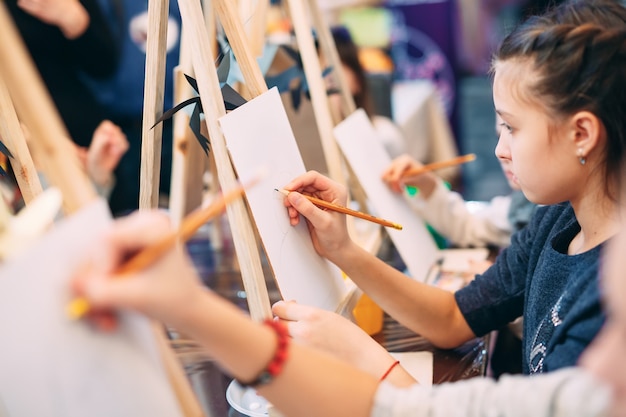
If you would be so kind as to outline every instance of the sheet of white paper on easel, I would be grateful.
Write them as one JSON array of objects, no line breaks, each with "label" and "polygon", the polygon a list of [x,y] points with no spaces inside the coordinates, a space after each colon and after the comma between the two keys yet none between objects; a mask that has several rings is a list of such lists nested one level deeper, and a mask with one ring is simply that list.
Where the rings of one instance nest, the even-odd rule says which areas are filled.
[{"label": "sheet of white paper on easel", "polygon": [[393,357],[399,360],[404,369],[419,382],[422,386],[432,386],[433,382],[433,353],[428,351],[422,351],[420,352],[389,352]]},{"label": "sheet of white paper on easel", "polygon": [[368,196],[368,202],[375,211],[375,215],[402,225],[404,229],[398,230],[387,228],[388,233],[411,275],[415,279],[421,281],[425,280],[432,265],[434,265],[438,257],[438,249],[432,237],[429,233],[423,221],[414,213],[401,195],[393,193],[381,180],[381,174],[390,164],[391,160],[369,119],[363,110],[359,109],[339,124],[334,130],[336,139],[343,153]]},{"label": "sheet of white paper on easel", "polygon": [[268,167],[269,173],[258,184],[246,191],[247,199],[281,294],[284,299],[335,311],[347,294],[347,288],[338,268],[317,254],[312,244],[309,232],[304,221],[295,227],[291,226],[283,202],[284,196],[274,189],[280,189],[294,178],[306,172],[298,147],[277,89],[273,88],[219,119],[235,170],[241,178],[253,177],[260,167]]},{"label": "sheet of white paper on easel", "polygon": [[97,332],[86,321],[72,321],[67,318],[65,308],[71,297],[69,281],[85,251],[111,220],[106,201],[99,200],[59,223],[32,247],[0,267],[0,332],[4,337],[0,366],[0,402],[10,416],[67,417],[153,416],[174,417],[182,415],[159,359],[151,329],[147,320],[136,315],[122,314],[119,329],[112,333]]}]

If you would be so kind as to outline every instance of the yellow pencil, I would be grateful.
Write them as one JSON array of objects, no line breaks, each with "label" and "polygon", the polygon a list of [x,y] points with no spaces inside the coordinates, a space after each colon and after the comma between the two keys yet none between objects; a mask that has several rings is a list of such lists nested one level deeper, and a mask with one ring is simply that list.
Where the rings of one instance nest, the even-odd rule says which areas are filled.
[{"label": "yellow pencil", "polygon": [[[314,204],[319,207],[325,208],[329,210],[334,211],[370,221],[377,224],[387,227],[391,227],[398,230],[402,230],[402,226],[398,224],[364,213],[331,203],[325,201],[311,196],[302,194],[306,198]],[[291,192],[283,189],[281,190],[276,189],[274,189],[286,196]]]},{"label": "yellow pencil", "polygon": [[402,177],[411,177],[423,174],[424,173],[465,163],[472,161],[476,159],[476,155],[473,153],[453,158],[448,160],[431,163],[418,168],[413,169],[405,171],[402,175]]},{"label": "yellow pencil", "polygon": [[[140,271],[153,263],[157,260],[177,243],[188,241],[200,227],[213,218],[222,213],[226,205],[243,195],[245,186],[239,186],[225,194],[206,208],[196,210],[188,215],[183,221],[180,228],[139,252],[119,267],[116,271],[116,275],[120,277],[129,274]],[[73,319],[79,319],[89,312],[90,308],[88,300],[83,297],[77,297],[70,302],[66,308],[67,315]]]}]

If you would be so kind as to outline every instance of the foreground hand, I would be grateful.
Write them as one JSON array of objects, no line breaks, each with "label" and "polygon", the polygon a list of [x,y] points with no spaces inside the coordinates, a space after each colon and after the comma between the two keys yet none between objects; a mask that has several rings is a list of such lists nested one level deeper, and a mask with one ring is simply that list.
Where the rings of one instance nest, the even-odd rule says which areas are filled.
[{"label": "foreground hand", "polygon": [[295,226],[300,223],[300,214],[307,218],[307,223],[313,244],[318,254],[332,260],[333,256],[337,256],[340,249],[349,246],[351,241],[347,231],[346,220],[347,215],[319,208],[299,194],[310,195],[328,202],[346,207],[347,197],[347,192],[346,188],[317,172],[310,171],[292,180],[283,188],[289,191],[294,191],[285,198],[284,203],[287,208],[291,224]]},{"label": "foreground hand", "polygon": [[379,344],[355,324],[338,314],[324,310],[291,302],[278,301],[272,308],[273,313],[287,324],[291,336],[300,343],[322,350],[375,376],[380,377],[385,371],[392,360],[388,352]]},{"label": "foreground hand", "polygon": [[190,262],[181,249],[173,249],[144,270],[122,276],[115,275],[115,271],[132,255],[150,245],[171,231],[169,220],[164,214],[155,211],[135,213],[114,222],[112,227],[93,249],[74,281],[74,288],[78,295],[84,296],[97,314],[104,311],[108,312],[119,309],[130,309],[140,312],[165,323],[169,323],[173,316],[181,310],[181,306],[189,306],[196,298],[201,286]]}]

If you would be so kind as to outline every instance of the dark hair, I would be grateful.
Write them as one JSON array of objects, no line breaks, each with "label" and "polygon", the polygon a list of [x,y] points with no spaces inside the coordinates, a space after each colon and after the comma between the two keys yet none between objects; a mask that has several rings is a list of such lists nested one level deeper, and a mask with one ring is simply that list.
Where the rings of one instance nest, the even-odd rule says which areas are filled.
[{"label": "dark hair", "polygon": [[[370,94],[365,71],[359,59],[358,48],[354,42],[348,30],[342,26],[336,26],[331,30],[338,54],[342,63],[348,67],[353,73],[359,85],[359,92],[353,95],[356,106],[363,109],[370,117],[373,113],[373,105]],[[334,69],[338,71],[343,69]]]},{"label": "dark hair", "polygon": [[[540,101],[557,116],[567,116],[583,110],[591,112],[601,120],[609,138],[605,151],[605,173],[608,179],[615,179],[620,185],[621,167],[625,162],[624,150],[626,146],[626,8],[615,0],[574,0],[559,5],[543,15],[530,18],[505,38],[494,58],[494,62],[515,59],[529,59],[536,76],[526,83],[529,95]],[[617,196],[608,181],[606,190],[611,197]]]}]

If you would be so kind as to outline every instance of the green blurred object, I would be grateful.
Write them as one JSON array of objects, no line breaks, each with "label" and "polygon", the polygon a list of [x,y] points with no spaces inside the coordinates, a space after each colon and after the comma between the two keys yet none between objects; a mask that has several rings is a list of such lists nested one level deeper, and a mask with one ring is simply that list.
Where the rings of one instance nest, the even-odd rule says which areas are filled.
[{"label": "green blurred object", "polygon": [[390,42],[391,17],[386,9],[374,7],[360,7],[356,8],[347,8],[341,12],[339,19],[340,23],[347,27],[355,43],[360,47],[384,48],[388,46]]},{"label": "green blurred object", "polygon": [[419,192],[418,188],[408,185],[410,186],[406,186],[407,191],[410,196],[413,197]]},{"label": "green blurred object", "polygon": [[[444,249],[448,247],[448,241],[432,227],[428,224],[426,224],[428,230],[432,236],[436,243],[439,249]],[[407,193],[412,197],[416,196],[419,192],[419,188],[412,186],[406,186]],[[451,190],[451,183],[445,182],[446,187]]]}]

